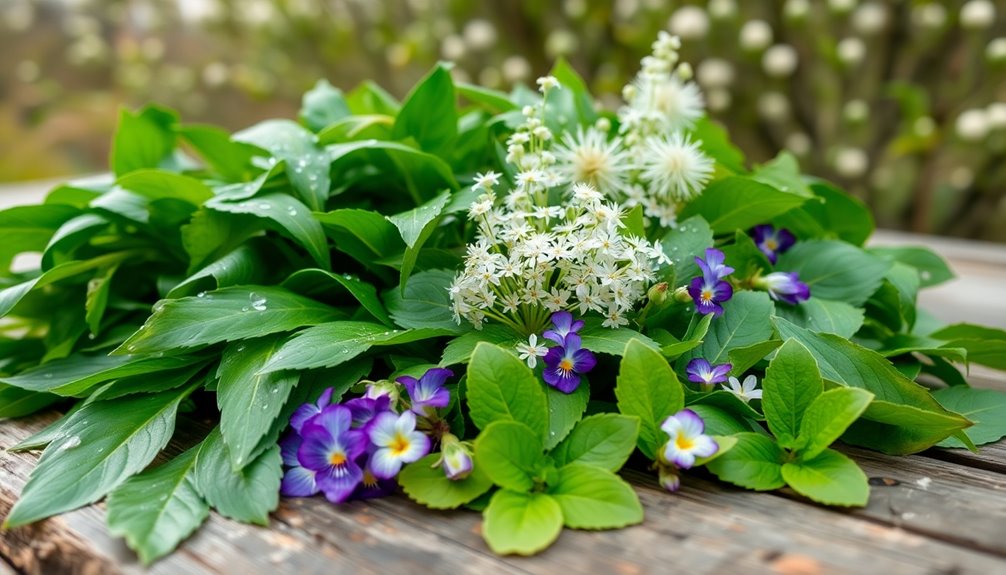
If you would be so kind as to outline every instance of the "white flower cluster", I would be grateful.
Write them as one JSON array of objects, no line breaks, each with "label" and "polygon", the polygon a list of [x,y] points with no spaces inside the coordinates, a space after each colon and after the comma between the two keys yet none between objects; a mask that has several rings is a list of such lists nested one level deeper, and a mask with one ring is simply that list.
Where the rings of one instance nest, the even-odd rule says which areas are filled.
[{"label": "white flower cluster", "polygon": [[[544,329],[552,312],[566,310],[582,314],[592,311],[605,316],[604,326],[614,328],[628,323],[627,314],[646,293],[647,285],[655,279],[655,268],[668,261],[659,244],[624,233],[623,207],[603,195],[589,180],[605,186],[618,185],[618,178],[602,168],[591,175],[569,170],[567,155],[575,153],[571,144],[579,140],[606,151],[618,146],[589,130],[579,132],[553,154],[547,147],[553,136],[543,120],[544,104],[524,108],[525,123],[509,138],[507,160],[518,168],[514,183],[502,201],[497,201],[496,188],[500,186],[500,175],[492,172],[478,176],[472,188],[483,193],[469,209],[469,218],[478,224],[477,241],[469,245],[464,267],[449,288],[456,322],[466,319],[479,328],[488,319],[509,325],[524,333],[536,333]],[[538,80],[544,95],[558,87],[553,77]]]}]

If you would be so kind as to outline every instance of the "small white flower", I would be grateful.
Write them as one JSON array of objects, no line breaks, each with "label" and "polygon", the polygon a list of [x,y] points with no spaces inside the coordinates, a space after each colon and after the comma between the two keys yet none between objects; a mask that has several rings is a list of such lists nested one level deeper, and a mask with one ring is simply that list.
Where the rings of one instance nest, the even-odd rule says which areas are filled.
[{"label": "small white flower", "polygon": [[798,63],[798,56],[796,50],[791,46],[784,44],[777,44],[767,49],[763,55],[762,62],[762,66],[767,75],[776,78],[784,78],[793,74],[797,67]]},{"label": "small white flower", "polygon": [[771,26],[763,20],[750,20],[743,25],[739,34],[739,44],[743,50],[753,52],[758,52],[768,47],[771,43],[773,39],[773,32]]},{"label": "small white flower", "polygon": [[968,142],[979,142],[985,139],[989,131],[989,123],[986,109],[976,108],[965,111],[958,116],[955,124],[955,128],[958,136],[962,140]]},{"label": "small white flower", "polygon": [[629,155],[623,150],[621,137],[614,137],[609,141],[605,132],[593,127],[584,130],[581,126],[575,134],[567,132],[555,149],[556,168],[572,183],[586,183],[613,197],[627,186],[627,173],[630,166]]},{"label": "small white flower", "polygon": [[699,149],[698,145],[681,132],[676,132],[669,137],[650,138],[647,142],[645,155],[642,160],[641,171],[642,178],[650,182],[652,188],[658,194],[681,200],[687,200],[699,195],[713,173],[713,160]]},{"label": "small white flower", "polygon": [[557,79],[553,76],[545,76],[537,79],[536,82],[539,87],[539,90],[544,94],[551,90],[560,86],[560,84]]},{"label": "small white flower", "polygon": [[536,368],[538,357],[543,357],[548,353],[548,348],[544,345],[538,345],[537,334],[530,334],[527,344],[522,342],[516,345],[516,349],[518,350],[520,359],[525,360],[529,368]]},{"label": "small white flower", "polygon": [[488,191],[492,190],[499,182],[501,175],[493,171],[488,171],[488,172],[476,174],[474,187],[481,190]]},{"label": "small white flower", "polygon": [[994,24],[996,17],[996,9],[994,4],[989,0],[968,0],[961,9],[960,14],[960,23],[963,28],[971,30],[979,30],[984,29]]},{"label": "small white flower", "polygon": [[757,378],[753,375],[749,375],[741,382],[735,377],[731,376],[728,380],[728,384],[720,384],[724,389],[732,393],[745,402],[748,402],[753,399],[762,399],[762,390],[756,389],[757,385]]}]

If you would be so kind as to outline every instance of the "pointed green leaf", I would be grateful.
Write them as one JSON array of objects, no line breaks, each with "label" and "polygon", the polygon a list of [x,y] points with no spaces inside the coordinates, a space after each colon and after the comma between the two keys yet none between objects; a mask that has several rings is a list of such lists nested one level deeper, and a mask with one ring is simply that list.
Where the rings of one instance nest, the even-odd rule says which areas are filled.
[{"label": "pointed green leaf", "polygon": [[815,296],[797,305],[782,305],[776,306],[775,314],[793,323],[805,328],[824,333],[831,333],[850,339],[860,328],[864,321],[864,311],[859,308],[845,302],[825,299]]},{"label": "pointed green leaf", "polygon": [[539,438],[540,445],[548,433],[548,412],[546,395],[539,380],[522,361],[513,354],[497,346],[484,342],[477,345],[468,368],[467,399],[471,419],[480,429],[484,429],[491,423],[498,420],[514,420],[527,425]]},{"label": "pointed green leaf", "polygon": [[809,351],[797,340],[789,339],[780,349],[768,368],[762,383],[763,393],[762,406],[769,428],[783,447],[791,447],[799,434],[804,413],[813,402],[825,390],[816,361]]},{"label": "pointed green leaf", "polygon": [[745,176],[728,176],[712,183],[703,191],[702,195],[687,204],[679,217],[684,219],[699,214],[705,217],[713,231],[717,233],[732,233],[738,229],[747,229],[771,219],[803,204],[806,199],[796,194],[781,191],[774,187]]},{"label": "pointed green leaf", "polygon": [[439,220],[440,215],[444,207],[452,196],[449,191],[445,191],[433,199],[420,206],[403,213],[386,217],[397,228],[407,248],[404,255],[400,272],[400,287],[403,291],[415,265],[420,249],[433,232]]},{"label": "pointed green leaf", "polygon": [[614,472],[622,467],[635,448],[641,422],[638,417],[628,416],[610,413],[603,413],[590,416],[580,421],[569,435],[552,451],[551,455],[558,466],[575,463],[598,467]]},{"label": "pointed green leaf", "polygon": [[730,450],[710,462],[706,467],[721,480],[752,490],[763,491],[778,489],[785,484],[781,470],[785,454],[772,439],[759,433],[747,432],[733,435],[737,442]]},{"label": "pointed green leaf", "polygon": [[196,458],[196,487],[208,503],[222,515],[239,521],[268,525],[268,513],[278,507],[278,495],[282,474],[282,463],[279,447],[274,445],[238,471],[234,470],[219,428],[215,428],[200,446]]},{"label": "pointed green leaf", "polygon": [[139,374],[148,374],[180,368],[195,362],[190,357],[97,356],[75,354],[69,357],[51,361],[12,376],[0,378],[0,382],[27,390],[48,392],[66,396],[83,395],[99,383]]},{"label": "pointed green leaf", "polygon": [[321,269],[331,269],[327,240],[322,226],[314,217],[308,207],[292,196],[282,193],[269,193],[238,202],[223,201],[215,199],[206,203],[207,207],[221,212],[251,215],[269,220],[274,223],[280,233],[289,237],[303,247]]},{"label": "pointed green leaf", "polygon": [[483,536],[490,548],[497,554],[508,554],[531,555],[548,547],[560,535],[563,524],[563,516],[562,509],[552,496],[542,493],[523,493],[502,489],[495,494],[483,514],[484,520],[482,530]]},{"label": "pointed green leaf", "polygon": [[519,491],[529,491],[535,484],[534,477],[545,461],[543,449],[540,437],[526,425],[517,421],[497,420],[485,427],[476,439],[474,447],[477,462],[492,482],[504,488]]},{"label": "pointed green leaf", "polygon": [[453,309],[448,289],[454,278],[455,271],[437,269],[419,272],[411,277],[403,293],[398,288],[384,292],[384,299],[391,317],[397,325],[406,328],[433,327],[451,330],[455,333],[462,333],[471,329],[471,325],[466,321],[461,325],[454,320]]},{"label": "pointed green leaf", "polygon": [[328,198],[331,184],[329,171],[331,160],[327,151],[318,146],[316,136],[294,122],[287,120],[267,120],[233,135],[233,141],[251,144],[269,152],[278,159],[284,161],[290,182],[304,203],[315,211],[322,211]]},{"label": "pointed green leaf", "polygon": [[[773,332],[772,326],[769,320],[774,312],[775,306],[767,294],[763,292],[744,291],[734,295],[731,299],[723,304],[724,312],[721,316],[714,318],[701,346],[686,354],[683,359],[703,358],[713,364],[726,363],[731,351],[771,339]],[[678,365],[684,365],[688,362],[679,360]]]},{"label": "pointed green leaf", "polygon": [[[997,441],[1006,435],[1006,393],[997,390],[979,389],[961,386],[933,391],[933,396],[946,408],[959,413],[976,424],[963,431],[977,446]],[[940,442],[940,447],[965,447],[960,439],[952,437]]]},{"label": "pointed green leaf", "polygon": [[326,79],[319,79],[313,88],[304,94],[299,118],[314,132],[318,132],[330,125],[350,115],[350,110],[340,89],[334,88]]},{"label": "pointed green leaf", "polygon": [[156,200],[168,198],[180,200],[196,206],[202,205],[205,201],[213,197],[213,192],[208,186],[198,179],[176,173],[155,169],[144,169],[133,171],[126,175],[118,178],[117,185],[122,188],[150,200]]},{"label": "pointed green leaf", "polygon": [[168,159],[174,150],[175,138],[172,128],[178,120],[174,115],[159,108],[149,106],[135,113],[124,109],[120,111],[119,122],[113,139],[110,163],[113,171],[118,177],[139,169],[159,167],[161,163]]},{"label": "pointed green leaf", "polygon": [[567,527],[579,529],[615,529],[642,522],[644,514],[637,495],[629,484],[609,470],[578,463],[573,463],[560,469],[558,482],[549,486],[549,492],[562,509],[564,523]]},{"label": "pointed green leaf", "polygon": [[830,240],[813,240],[799,243],[778,258],[777,268],[798,273],[801,281],[809,285],[813,297],[843,301],[855,306],[861,306],[878,288],[891,265],[888,261],[873,255],[857,247],[842,241]]},{"label": "pointed green leaf", "polygon": [[308,268],[299,270],[290,275],[281,285],[285,288],[302,295],[327,301],[341,292],[348,293],[376,319],[389,326],[393,324],[377,294],[376,288],[372,285],[348,274],[337,274],[325,270]]},{"label": "pointed green leaf", "polygon": [[826,449],[813,458],[784,464],[782,468],[782,475],[788,485],[801,494],[815,501],[829,505],[844,506],[866,506],[869,496],[869,486],[867,477],[853,461],[843,454],[830,449]]},{"label": "pointed green leaf", "polygon": [[412,499],[432,509],[453,509],[465,504],[488,492],[493,485],[482,466],[476,461],[471,473],[468,477],[458,480],[447,479],[441,465],[434,465],[442,455],[438,453],[428,455],[420,460],[405,466],[397,478],[405,493]]},{"label": "pointed green leaf", "polygon": [[624,414],[639,417],[641,424],[638,439],[638,447],[649,459],[654,459],[659,446],[667,436],[659,427],[667,417],[681,410],[684,405],[684,392],[681,384],[661,353],[640,341],[632,340],[626,345],[618,376],[615,390],[619,411]]},{"label": "pointed green leaf", "polygon": [[406,98],[397,116],[392,134],[395,139],[413,138],[423,150],[442,155],[448,152],[457,135],[457,124],[456,99],[454,86],[448,67],[438,63],[428,75],[417,84]]},{"label": "pointed green leaf", "polygon": [[866,409],[873,397],[870,392],[855,388],[835,388],[818,395],[806,410],[801,421],[800,431],[793,449],[804,459],[811,459],[820,453],[841,436],[844,432]]},{"label": "pointed green leaf", "polygon": [[590,399],[590,387],[587,381],[583,380],[573,392],[566,394],[550,386],[546,386],[545,390],[548,403],[549,415],[549,432],[545,439],[545,449],[551,449],[564,439],[581,419]]}]

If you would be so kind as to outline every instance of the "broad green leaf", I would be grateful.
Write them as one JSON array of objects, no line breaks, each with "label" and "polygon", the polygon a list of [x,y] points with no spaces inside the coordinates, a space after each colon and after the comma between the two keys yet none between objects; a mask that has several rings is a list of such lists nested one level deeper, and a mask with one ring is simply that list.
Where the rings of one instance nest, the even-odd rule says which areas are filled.
[{"label": "broad green leaf", "polygon": [[468,367],[467,398],[470,416],[475,425],[484,430],[490,423],[500,420],[513,420],[527,425],[538,437],[541,445],[548,432],[548,411],[546,395],[539,380],[522,361],[513,354],[497,346],[484,342],[477,345]]},{"label": "broad green leaf", "polygon": [[[745,424],[736,416],[730,412],[714,405],[704,404],[692,404],[687,407],[697,414],[703,419],[705,426],[704,434],[716,436],[728,436],[747,431],[752,431],[750,424]],[[720,448],[723,449],[722,443]]]},{"label": "broad green leaf", "polygon": [[561,126],[564,131],[573,131],[574,125],[590,126],[597,120],[598,114],[595,108],[594,100],[584,81],[570,64],[564,59],[559,57],[549,74],[556,78],[560,84],[560,88],[550,93],[546,103],[545,122],[553,120]]},{"label": "broad green leaf", "polygon": [[725,261],[736,270],[733,275],[740,278],[751,277],[758,273],[763,273],[772,269],[772,265],[765,254],[758,247],[753,240],[745,231],[737,230],[735,234],[733,243],[722,246],[721,250],[725,256]]},{"label": "broad green leaf", "polygon": [[[726,363],[731,351],[771,339],[773,332],[770,318],[773,314],[775,307],[768,295],[764,292],[744,291],[734,295],[731,299],[723,304],[724,312],[721,316],[714,318],[701,346],[686,354],[685,359],[703,358],[713,364]],[[686,361],[679,360],[678,365],[686,365]]]},{"label": "broad green leaf", "polygon": [[256,147],[231,140],[230,132],[211,125],[189,124],[174,129],[182,139],[194,148],[210,168],[218,173],[228,181],[243,181],[251,178],[252,168],[251,159],[260,153]]},{"label": "broad green leaf", "polygon": [[728,451],[710,462],[706,467],[721,480],[749,489],[760,491],[774,490],[782,487],[785,483],[781,472],[785,454],[772,439],[759,433],[747,432],[734,435],[738,442]]},{"label": "broad green leaf", "polygon": [[497,420],[485,427],[475,440],[474,449],[478,464],[493,483],[507,489],[518,491],[530,491],[535,484],[535,476],[545,461],[541,439],[533,430],[519,421]]},{"label": "broad green leaf", "polygon": [[465,319],[460,326],[454,319],[453,309],[448,289],[453,281],[456,272],[438,269],[419,272],[412,276],[405,288],[404,293],[397,289],[384,292],[384,300],[391,317],[398,326],[406,328],[433,327],[450,330],[456,333],[462,333],[472,328]]},{"label": "broad green leaf", "polygon": [[32,368],[12,376],[0,377],[0,382],[30,391],[47,392],[65,396],[83,395],[98,384],[115,379],[141,374],[150,374],[184,367],[194,362],[193,358],[183,357],[110,356],[75,354],[66,358],[58,359]]},{"label": "broad green leaf", "polygon": [[518,107],[511,101],[506,93],[476,85],[463,82],[455,82],[456,91],[464,98],[472,102],[488,108],[495,113],[500,113],[514,110]]},{"label": "broad green leaf", "polygon": [[644,515],[642,506],[633,488],[624,480],[609,470],[580,463],[572,463],[560,469],[558,481],[549,487],[549,492],[561,508],[565,526],[578,529],[612,529],[624,527],[642,522]]},{"label": "broad green leaf", "polygon": [[663,355],[672,361],[681,355],[696,348],[702,344],[711,324],[714,318],[713,314],[706,314],[696,321],[697,316],[693,316],[693,321],[688,330],[685,334],[683,340],[662,346],[661,351]]},{"label": "broad green leaf", "polygon": [[967,350],[968,360],[1002,370],[1006,370],[1006,330],[965,323],[959,323],[942,328],[933,332],[930,337],[935,339],[948,341],[943,347],[958,348],[963,348]]},{"label": "broad green leaf", "polygon": [[660,426],[667,417],[680,411],[684,405],[683,389],[675,374],[661,354],[640,341],[632,340],[626,345],[618,376],[615,390],[619,411],[625,415],[636,416],[640,419],[640,429],[638,439],[638,447],[650,460],[655,459],[657,450],[666,437]]},{"label": "broad green leaf", "polygon": [[122,176],[135,170],[146,168],[157,168],[172,155],[175,144],[175,136],[171,129],[177,121],[177,117],[159,108],[149,106],[135,113],[122,109],[119,115],[119,122],[113,139],[110,164],[115,175]]},{"label": "broad green leaf", "polygon": [[282,476],[282,462],[279,447],[274,444],[268,449],[240,470],[234,470],[219,428],[214,428],[198,449],[195,466],[195,480],[197,489],[209,504],[223,516],[240,521],[264,525],[268,525],[268,514],[278,506],[278,494]]},{"label": "broad green leaf", "polygon": [[[381,174],[385,177],[396,175],[417,206],[432,197],[434,193],[444,189],[458,190],[459,186],[449,165],[438,156],[398,142],[370,140],[364,140],[332,145],[326,147],[333,162],[333,169],[340,169],[355,162],[370,166],[376,164],[389,163],[397,169],[396,174]],[[327,139],[334,135],[323,132],[318,139],[324,144],[332,144]]]},{"label": "broad green leaf", "polygon": [[759,421],[763,421],[764,417],[748,403],[735,394],[723,388],[722,383],[719,388],[709,391],[695,391],[685,388],[686,406],[691,407],[695,405],[711,405],[724,410],[738,418]]},{"label": "broad green leaf", "polygon": [[621,356],[625,350],[628,343],[634,340],[658,351],[662,347],[650,338],[634,330],[625,327],[613,329],[602,326],[600,321],[595,318],[587,318],[584,326],[579,333],[581,337],[583,348],[588,349],[596,353],[604,353],[617,356]]},{"label": "broad green leaf", "polygon": [[729,374],[737,377],[741,376],[775,350],[782,345],[783,341],[776,339],[754,343],[747,346],[735,348],[728,353],[728,362],[733,366]]},{"label": "broad green leaf", "polygon": [[725,168],[734,173],[745,173],[745,158],[743,152],[732,143],[726,130],[722,127],[721,123],[711,119],[707,116],[702,116],[690,131],[694,135],[694,139],[704,152]]},{"label": "broad green leaf", "polygon": [[[53,233],[49,242],[45,244],[41,262],[41,270],[46,271],[58,264],[76,259],[71,255],[79,248],[84,245],[100,232],[107,229],[110,223],[105,217],[94,213],[85,213],[68,220]],[[16,240],[14,246],[18,245]]]},{"label": "broad green leaf", "polygon": [[378,113],[395,116],[401,107],[394,97],[372,81],[366,80],[346,95],[347,104],[351,112],[356,115]]},{"label": "broad green leaf", "polygon": [[549,415],[548,419],[549,430],[544,443],[546,449],[551,449],[564,439],[581,419],[587,407],[590,397],[590,387],[585,378],[573,392],[566,394],[550,386],[546,386],[545,390],[548,403]]},{"label": "broad green leaf", "polygon": [[292,185],[302,200],[312,211],[323,211],[328,198],[331,183],[329,171],[331,160],[327,152],[317,145],[317,139],[314,134],[292,121],[275,119],[262,122],[233,135],[233,140],[253,145],[267,151],[286,164],[287,174]]},{"label": "broad green leaf", "polygon": [[242,286],[219,289],[202,295],[174,300],[162,300],[155,305],[153,313],[139,330],[123,343],[115,353],[152,353],[262,336],[341,319],[342,312],[279,287],[255,286]]},{"label": "broad green leaf", "polygon": [[266,373],[292,369],[299,370],[335,366],[346,362],[360,355],[374,346],[389,346],[431,339],[448,334],[444,331],[436,328],[424,328],[405,330],[390,329],[386,326],[370,322],[350,321],[337,321],[322,324],[300,331],[286,342],[262,368],[261,372]]},{"label": "broad green leaf", "polygon": [[864,319],[864,313],[862,309],[842,301],[830,300],[815,296],[796,305],[782,305],[776,306],[776,315],[804,328],[823,333],[832,333],[845,338],[851,338],[862,326]]},{"label": "broad green leaf", "polygon": [[310,130],[318,132],[330,125],[350,115],[350,110],[340,89],[334,88],[326,79],[319,79],[313,88],[305,93],[302,99],[302,106],[299,114],[301,121],[305,123]]},{"label": "broad green leaf", "polygon": [[791,210],[772,221],[778,226],[787,228],[803,239],[840,239],[857,246],[862,246],[874,231],[874,220],[870,209],[862,201],[831,185],[819,180],[811,180],[810,188],[819,201],[809,201],[798,208]]},{"label": "broad green leaf", "polygon": [[298,383],[298,374],[289,372],[275,372],[260,374],[259,370],[271,359],[282,344],[284,338],[281,333],[257,338],[229,343],[223,351],[217,371],[217,404],[220,410],[220,430],[234,469],[241,469],[260,440],[267,433],[269,424],[278,416],[292,389]]},{"label": "broad green leaf", "polygon": [[194,482],[194,473],[197,448],[192,448],[165,464],[132,477],[110,493],[107,504],[108,510],[107,520],[109,532],[113,535],[125,538],[130,547],[138,553],[142,562],[147,564],[169,553],[182,541],[198,528],[209,515],[209,507],[196,490]]},{"label": "broad green leaf", "polygon": [[872,247],[868,251],[891,261],[903,263],[916,269],[919,273],[920,287],[929,287],[941,284],[955,277],[945,260],[931,249],[920,246],[884,246],[880,247]]},{"label": "broad green leaf", "polygon": [[771,219],[803,204],[806,199],[796,194],[781,191],[771,186],[743,176],[728,176],[709,185],[699,197],[689,203],[680,214],[680,218],[688,218],[695,215],[702,215],[708,222],[713,231],[717,233],[732,233],[738,229],[747,229]]},{"label": "broad green leaf", "polygon": [[792,447],[795,440],[800,433],[801,422],[807,409],[822,392],[824,388],[817,362],[808,350],[797,339],[789,339],[780,349],[769,365],[762,383],[763,393],[762,406],[769,428],[783,447]]},{"label": "broad green leaf", "polygon": [[194,213],[188,224],[182,225],[180,231],[183,246],[190,259],[188,272],[193,273],[212,261],[221,259],[243,244],[245,240],[253,235],[261,233],[265,221],[254,217],[229,214],[203,208]]},{"label": "broad green leaf", "polygon": [[798,243],[778,258],[777,269],[798,273],[801,281],[810,287],[812,298],[820,298],[843,301],[854,306],[861,306],[878,288],[891,265],[888,261],[842,241],[826,240],[812,240]]},{"label": "broad green leaf", "polygon": [[413,138],[423,150],[441,155],[448,152],[457,135],[456,91],[447,66],[438,63],[430,73],[417,84],[406,98],[397,116],[392,134],[395,139]]},{"label": "broad green leaf", "polygon": [[0,383],[0,418],[16,418],[32,414],[61,400],[60,396],[48,393],[31,391]]},{"label": "broad green leaf", "polygon": [[815,501],[829,505],[846,506],[866,506],[869,496],[869,484],[866,476],[853,460],[841,453],[827,448],[814,458],[787,463],[782,466],[782,476],[788,485],[801,494]]},{"label": "broad green leaf", "polygon": [[684,220],[666,234],[661,241],[661,245],[664,252],[671,261],[675,284],[682,284],[700,273],[699,269],[694,260],[696,256],[704,258],[705,249],[713,245],[713,232],[704,218],[700,215],[695,215]]},{"label": "broad green leaf", "polygon": [[[962,415],[973,421],[975,425],[963,430],[975,445],[981,445],[997,441],[1006,435],[1006,393],[997,390],[985,389],[977,389],[960,386],[933,391],[933,396],[946,408]],[[959,439],[951,437],[939,443],[940,447],[966,447]]]},{"label": "broad green leaf", "polygon": [[403,251],[406,247],[397,228],[383,216],[377,212],[359,209],[340,209],[325,213],[317,213],[313,216],[325,226],[329,235],[335,242],[336,249],[346,253],[361,263],[372,268],[375,262],[392,256]]},{"label": "broad green leaf", "polygon": [[97,401],[84,406],[62,431],[62,438],[47,447],[25,485],[17,502],[4,522],[4,528],[20,526],[95,502],[117,487],[134,474],[144,469],[167,443],[173,434],[178,405],[194,388],[190,386],[158,394],[139,395],[108,402]]},{"label": "broad green leaf", "polygon": [[323,228],[306,206],[294,197],[283,193],[270,193],[256,196],[252,199],[236,202],[212,200],[205,204],[208,208],[227,213],[246,214],[265,219],[273,223],[279,232],[289,237],[303,247],[321,269],[331,269],[327,239]]},{"label": "broad green leaf", "polygon": [[397,478],[405,493],[412,499],[432,509],[454,509],[471,501],[489,491],[493,484],[480,464],[476,461],[469,476],[459,480],[448,479],[440,465],[434,465],[442,455],[436,452],[405,466]]},{"label": "broad green leaf", "polygon": [[386,217],[397,228],[406,245],[406,249],[400,271],[401,275],[400,286],[403,291],[415,265],[420,249],[436,228],[441,213],[451,196],[448,190],[422,205],[403,213]]},{"label": "broad green leaf", "polygon": [[158,169],[144,169],[133,171],[117,179],[117,186],[150,200],[156,200],[168,198],[181,200],[197,207],[213,196],[213,192],[208,186],[198,179]]},{"label": "broad green leaf", "polygon": [[874,395],[869,392],[858,388],[845,387],[828,390],[817,396],[805,411],[801,420],[799,434],[793,447],[796,453],[805,460],[812,459],[823,451],[842,435],[845,431],[867,408]]},{"label": "broad green leaf", "polygon": [[638,417],[628,416],[610,413],[603,413],[587,417],[574,427],[572,432],[552,451],[551,455],[558,466],[575,463],[598,467],[614,472],[622,467],[635,448],[640,428],[640,421]]},{"label": "broad green leaf", "polygon": [[239,246],[218,259],[206,265],[174,287],[167,294],[167,299],[175,299],[207,292],[215,289],[239,285],[255,284],[260,282],[264,276],[266,265],[258,251],[249,242]]},{"label": "broad green leaf", "polygon": [[50,240],[68,221],[74,220],[79,213],[78,209],[72,206],[56,204],[17,206],[0,211],[0,227],[5,233],[5,238],[0,247],[0,275],[7,271],[13,258],[20,253],[44,251]]},{"label": "broad green leaf", "polygon": [[282,287],[305,296],[326,301],[333,299],[340,293],[347,293],[376,319],[391,327],[392,322],[378,296],[376,288],[372,284],[362,281],[358,277],[347,274],[338,274],[319,269],[302,269],[295,272],[282,282]]},{"label": "broad green leaf", "polygon": [[806,198],[812,198],[813,194],[801,173],[799,164],[795,156],[784,150],[778,154],[775,158],[753,170],[750,177],[754,180],[767,184],[780,191],[786,192]]},{"label": "broad green leaf", "polygon": [[532,555],[548,547],[560,535],[563,525],[563,516],[562,509],[552,496],[542,493],[524,493],[503,489],[493,496],[483,514],[484,518],[482,533],[485,540],[493,552],[501,555],[506,554]]},{"label": "broad green leaf", "polygon": [[508,350],[516,350],[515,345],[528,340],[508,326],[490,323],[479,330],[473,330],[451,340],[444,349],[440,365],[445,367],[468,362],[478,343],[485,341],[499,346]]},{"label": "broad green leaf", "polygon": [[178,388],[188,383],[213,360],[196,360],[192,363],[181,368],[148,372],[142,371],[137,374],[118,378],[99,387],[89,398],[98,399],[104,401],[139,393],[156,393]]},{"label": "broad green leaf", "polygon": [[895,332],[908,332],[912,331],[916,317],[916,303],[920,282],[919,273],[915,268],[899,262],[893,262],[884,279],[881,286],[866,303],[866,312],[876,321],[882,323]]}]

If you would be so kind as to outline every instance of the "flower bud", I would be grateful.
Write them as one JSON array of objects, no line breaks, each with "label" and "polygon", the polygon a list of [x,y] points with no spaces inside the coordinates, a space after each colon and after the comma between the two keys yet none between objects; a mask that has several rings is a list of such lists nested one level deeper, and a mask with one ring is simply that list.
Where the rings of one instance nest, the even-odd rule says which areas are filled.
[{"label": "flower bud", "polygon": [[654,285],[648,290],[647,295],[648,299],[654,303],[659,305],[665,302],[667,298],[667,292],[669,287],[667,282],[661,282]]},{"label": "flower bud", "polygon": [[442,438],[442,447],[441,466],[446,477],[451,480],[462,480],[469,476],[473,469],[472,453],[470,447],[466,444],[458,440],[456,436],[449,433]]},{"label": "flower bud", "polygon": [[658,468],[658,481],[663,488],[672,493],[678,491],[680,487],[680,477],[676,469],[668,465],[661,464]]}]

